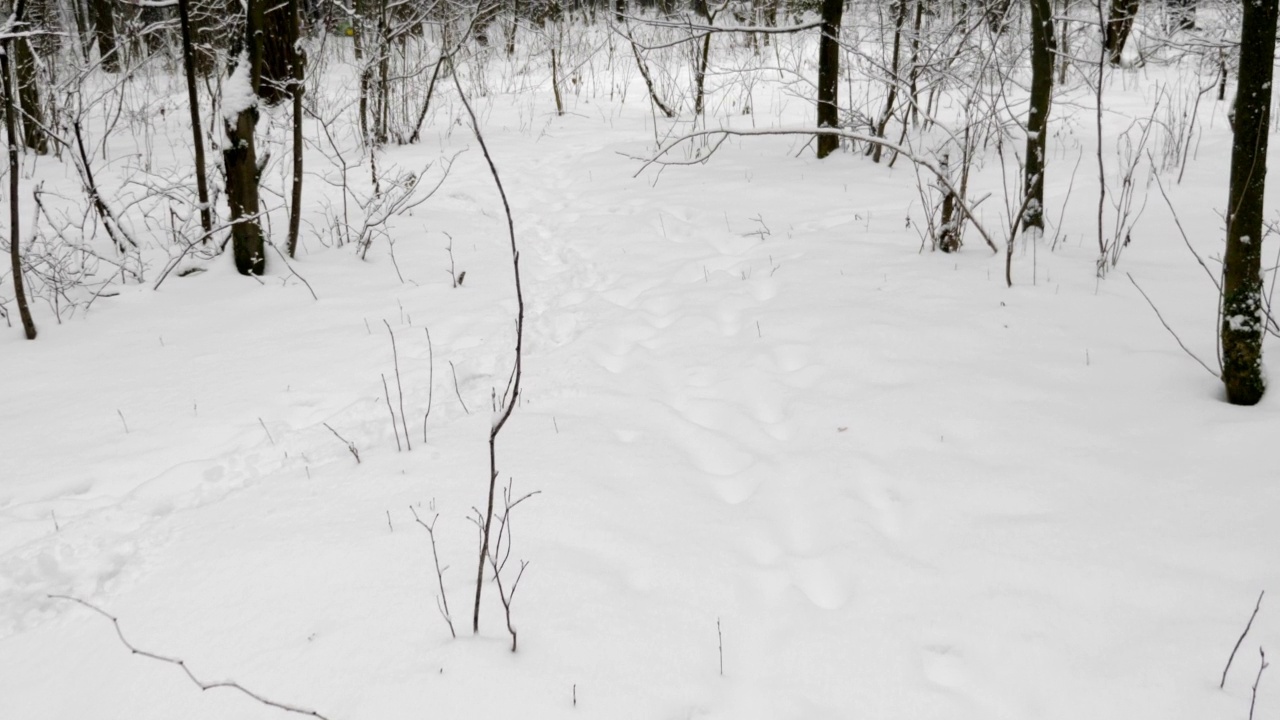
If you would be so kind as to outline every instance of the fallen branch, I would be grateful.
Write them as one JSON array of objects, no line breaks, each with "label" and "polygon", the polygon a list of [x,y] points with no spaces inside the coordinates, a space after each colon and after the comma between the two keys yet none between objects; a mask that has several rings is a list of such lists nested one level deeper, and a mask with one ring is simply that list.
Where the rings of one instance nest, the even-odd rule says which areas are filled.
[{"label": "fallen branch", "polygon": [[108,619],[113,625],[120,642],[133,654],[176,666],[182,669],[189,679],[203,691],[219,688],[235,690],[264,705],[288,712],[326,720],[330,719],[314,710],[272,700],[250,690],[231,680],[207,682],[197,677],[183,659],[165,656],[139,648],[131,643],[123,633],[118,619],[95,605],[75,597],[51,594],[49,598],[69,601],[85,607]]}]

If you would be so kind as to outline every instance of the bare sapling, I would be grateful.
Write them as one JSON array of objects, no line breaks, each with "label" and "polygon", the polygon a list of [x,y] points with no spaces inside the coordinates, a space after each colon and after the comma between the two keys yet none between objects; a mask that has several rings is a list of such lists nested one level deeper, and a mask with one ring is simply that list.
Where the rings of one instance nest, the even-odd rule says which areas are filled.
[{"label": "bare sapling", "polygon": [[503,511],[497,516],[498,526],[496,535],[487,557],[505,614],[506,626],[512,642],[511,652],[516,652],[518,648],[518,633],[512,622],[512,607],[517,589],[529,562],[521,559],[515,577],[508,583],[504,581],[504,573],[512,553],[512,533],[511,512],[522,502],[541,493],[537,490],[514,499],[511,481],[503,491]]},{"label": "bare sapling", "polygon": [[506,219],[510,243],[517,308],[515,350],[514,362],[508,385],[495,409],[489,437],[490,472],[487,505],[487,509],[480,519],[482,538],[478,564],[473,619],[473,633],[478,633],[485,564],[489,552],[497,479],[496,445],[499,435],[509,419],[519,396],[522,373],[522,357],[524,314],[524,302],[520,279],[519,255],[510,206],[497,169],[485,142],[476,117],[455,71],[452,76],[461,101],[470,119],[472,129],[488,165],[501,199]]},{"label": "bare sapling", "polygon": [[427,531],[430,539],[439,592],[437,599],[437,608],[448,626],[452,637],[457,638],[456,632],[447,600],[447,595],[443,583],[443,573],[449,566],[441,567],[434,532],[434,528],[439,518],[438,513],[429,524],[420,519],[414,508],[410,506],[409,508],[416,522]]}]

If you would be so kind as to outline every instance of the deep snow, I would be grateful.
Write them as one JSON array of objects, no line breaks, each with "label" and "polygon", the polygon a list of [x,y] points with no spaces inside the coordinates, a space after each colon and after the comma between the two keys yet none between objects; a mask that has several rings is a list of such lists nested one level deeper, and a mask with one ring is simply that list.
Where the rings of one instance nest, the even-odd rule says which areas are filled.
[{"label": "deep snow", "polygon": [[[549,93],[483,97],[484,130],[512,202],[527,305],[524,394],[497,446],[501,481],[538,494],[513,513],[514,558],[531,560],[513,606],[521,651],[511,654],[494,587],[487,587],[480,637],[469,634],[477,541],[467,515],[484,501],[492,388],[503,388],[513,360],[515,303],[504,219],[483,158],[463,125],[438,121],[421,147],[387,150],[386,161],[411,169],[463,149],[439,193],[395,225],[397,274],[381,238],[363,262],[305,232],[295,270],[315,288],[317,302],[272,253],[263,283],[237,276],[224,256],[200,274],[127,287],[60,325],[38,305],[39,340],[4,331],[0,471],[0,717],[22,719],[285,717],[229,690],[200,691],[176,668],[129,655],[106,620],[48,593],[76,595],[114,614],[134,645],[183,659],[204,680],[234,679],[258,693],[345,720],[428,717],[779,718],[1246,718],[1260,645],[1280,649],[1280,612],[1267,597],[1222,692],[1217,679],[1261,589],[1280,589],[1280,474],[1270,456],[1279,426],[1275,393],[1250,410],[1224,404],[1218,383],[1180,351],[1123,272],[1131,272],[1195,352],[1213,361],[1214,289],[1183,245],[1161,200],[1151,201],[1117,272],[1095,279],[1086,89],[1060,104],[1047,215],[1060,216],[1078,147],[1087,159],[1073,185],[1057,247],[1020,245],[1013,289],[1003,286],[1003,263],[972,232],[959,255],[921,252],[915,174],[905,162],[888,169],[854,153],[816,162],[795,137],[729,140],[708,164],[634,173],[653,148],[653,119],[636,77],[627,104],[580,93],[565,117],[552,114]],[[1163,179],[1199,251],[1217,254],[1229,142],[1224,106],[1215,103],[1183,184]],[[397,452],[379,376],[395,384],[386,320],[396,333],[413,451]],[[1109,133],[1143,111],[1151,69],[1117,79]],[[430,543],[408,508],[436,526],[456,640],[438,614]],[[1256,718],[1280,714],[1280,679],[1263,675]],[[808,120],[801,103],[763,88],[755,103]],[[325,423],[358,446],[359,465]],[[448,243],[465,282],[453,288]],[[324,223],[316,200],[308,222]]]}]

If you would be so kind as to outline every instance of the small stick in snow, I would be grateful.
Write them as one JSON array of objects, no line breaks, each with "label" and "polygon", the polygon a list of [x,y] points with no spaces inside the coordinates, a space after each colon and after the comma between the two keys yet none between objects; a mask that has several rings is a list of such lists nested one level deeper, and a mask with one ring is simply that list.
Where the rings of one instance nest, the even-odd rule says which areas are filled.
[{"label": "small stick in snow", "polygon": [[391,418],[391,422],[396,440],[398,452],[403,449],[399,436],[399,429],[396,423],[396,417],[389,399],[389,392],[385,376],[385,374],[381,374],[382,383],[384,386],[384,396]]},{"label": "small stick in snow", "polygon": [[348,449],[359,465],[361,461],[358,451],[355,445],[342,436],[333,428],[327,423],[323,423],[325,427],[341,441],[346,445]]},{"label": "small stick in snow", "polygon": [[126,434],[130,432],[126,421],[123,415],[121,410],[117,409],[117,413],[120,418]]},{"label": "small stick in snow", "polygon": [[423,421],[423,443],[426,444],[427,440],[427,422],[432,406],[434,378],[434,370],[433,347],[430,336],[429,328],[425,328],[429,353],[429,373],[428,396],[428,404]]},{"label": "small stick in snow", "polygon": [[722,677],[724,674],[723,649],[723,642],[720,617],[717,617],[717,629],[719,658],[719,673]]},{"label": "small stick in snow", "polygon": [[390,533],[395,531],[394,530],[389,510],[387,510],[386,512],[388,523]]},{"label": "small stick in snow", "polygon": [[176,666],[182,669],[189,679],[203,691],[219,688],[233,689],[264,705],[292,713],[309,716],[321,720],[330,720],[327,716],[313,710],[275,701],[247,689],[236,682],[230,680],[206,682],[198,678],[183,659],[164,656],[135,646],[124,635],[117,618],[91,603],[72,596],[49,594],[48,598],[71,601],[87,608],[108,619],[113,625],[120,642],[133,654]]},{"label": "small stick in snow", "polygon": [[257,417],[261,426],[266,434],[270,442],[274,446],[275,444],[274,440],[268,429],[261,417]]},{"label": "small stick in snow", "polygon": [[1265,594],[1265,590],[1261,591],[1249,620],[1243,632],[1237,641],[1229,657],[1223,672],[1219,687],[1221,689],[1225,687],[1225,681],[1230,667],[1238,650],[1249,631],[1255,618],[1259,611],[1261,602]]},{"label": "small stick in snow", "polygon": [[461,396],[456,373],[456,369],[453,362],[449,360],[455,388],[455,392],[460,403],[466,413],[469,414],[469,410],[466,406]]},{"label": "small stick in snow", "polygon": [[60,532],[60,527],[56,517],[56,511],[51,511],[51,515],[53,522],[55,526],[55,532]]},{"label": "small stick in snow", "polygon": [[[391,343],[393,351],[393,358],[401,416],[401,422],[404,432],[406,445],[411,452],[411,444],[407,427],[406,415],[404,410],[403,393],[398,362],[398,353],[396,347],[394,334],[388,322],[384,319],[384,324],[387,328],[391,338]],[[393,425],[394,423],[394,412],[393,414]]]},{"label": "small stick in snow", "polygon": [[1257,693],[1263,671],[1269,666],[1265,658],[1265,652],[1261,647],[1259,648],[1260,656],[1260,666],[1252,688],[1251,700],[1249,716],[1249,720],[1253,720]]}]

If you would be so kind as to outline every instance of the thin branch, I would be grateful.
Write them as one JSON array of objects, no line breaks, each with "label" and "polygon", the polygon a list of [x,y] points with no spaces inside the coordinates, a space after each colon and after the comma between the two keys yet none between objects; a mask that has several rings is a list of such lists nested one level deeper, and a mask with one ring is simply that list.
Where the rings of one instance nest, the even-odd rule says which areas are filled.
[{"label": "thin branch", "polygon": [[1219,373],[1214,373],[1212,369],[1189,349],[1181,340],[1177,334],[1164,319],[1157,307],[1137,283],[1134,279],[1131,274],[1126,272],[1126,275],[1135,287],[1144,298],[1155,313],[1163,326],[1173,337],[1182,350],[1215,378],[1220,378]]},{"label": "thin branch", "polygon": [[439,515],[437,514],[430,525],[420,519],[414,508],[410,505],[410,509],[415,521],[427,530],[430,539],[440,594],[437,599],[438,608],[447,623],[453,638],[457,638],[447,601],[447,596],[443,584],[443,573],[446,568],[442,569],[440,565],[434,533],[434,526],[438,520]]},{"label": "thin branch", "polygon": [[347,446],[347,448],[359,465],[361,461],[358,451],[355,445],[342,436],[333,428],[327,423],[323,423],[326,428],[336,437]]},{"label": "thin branch", "polygon": [[1220,683],[1220,689],[1224,688],[1227,674],[1236,654],[1248,633],[1259,611],[1261,602],[1265,594],[1265,590],[1260,592],[1256,605],[1243,632],[1235,644],[1224,669]]},{"label": "thin branch", "polygon": [[71,596],[51,594],[50,598],[70,601],[87,608],[109,620],[112,624],[121,643],[133,654],[176,666],[182,669],[188,678],[203,691],[219,688],[235,690],[262,704],[288,712],[325,720],[329,720],[328,717],[314,710],[272,700],[250,690],[231,680],[207,682],[197,677],[183,659],[165,656],[139,648],[131,643],[123,633],[118,619],[100,608],[84,600]]},{"label": "thin branch", "polygon": [[[411,443],[409,439],[409,435],[403,399],[403,392],[398,361],[398,352],[396,346],[394,333],[391,328],[388,322],[384,318],[384,324],[387,328],[391,339],[391,343],[393,351],[393,359],[398,392],[398,399],[400,408],[401,424],[404,431],[406,446],[411,451]],[[394,412],[393,414],[393,423],[394,421]]]}]

